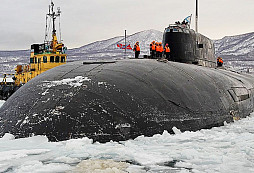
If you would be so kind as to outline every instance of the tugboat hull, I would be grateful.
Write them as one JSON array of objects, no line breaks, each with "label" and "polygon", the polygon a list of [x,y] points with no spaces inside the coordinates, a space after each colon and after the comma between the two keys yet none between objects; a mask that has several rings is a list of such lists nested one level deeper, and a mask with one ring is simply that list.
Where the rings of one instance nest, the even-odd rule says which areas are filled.
[{"label": "tugboat hull", "polygon": [[150,136],[161,133],[165,130],[173,133],[172,128],[176,127],[182,131],[190,130],[194,131],[200,129],[223,125],[225,121],[228,122],[248,116],[254,109],[254,79],[247,75],[243,75],[220,69],[215,69],[182,63],[170,62],[165,63],[149,59],[131,59],[118,61],[74,62],[49,70],[33,79],[14,93],[0,109],[0,136],[8,132],[13,134],[17,137],[27,137],[33,134],[38,135],[46,135],[50,141],[66,140],[71,138],[88,137],[100,142],[106,142],[112,140],[117,141],[131,139],[141,135]]}]

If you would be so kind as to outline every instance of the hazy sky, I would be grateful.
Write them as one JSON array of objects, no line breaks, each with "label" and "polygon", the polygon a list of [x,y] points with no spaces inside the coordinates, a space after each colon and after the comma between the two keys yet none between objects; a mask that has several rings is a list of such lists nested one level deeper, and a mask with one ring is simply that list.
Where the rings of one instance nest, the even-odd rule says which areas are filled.
[{"label": "hazy sky", "polygon": [[[154,29],[162,31],[167,27],[169,23],[173,23],[178,20],[182,20],[189,15],[193,13],[192,28],[195,28],[194,22],[195,14],[195,0],[54,0],[55,7],[60,6],[62,11],[61,20],[61,24],[62,38],[65,44],[69,48],[74,48],[96,41],[110,38],[124,34],[124,30],[127,29],[127,34],[132,34],[143,30]],[[43,43],[45,31],[45,17],[51,0],[0,0],[0,50],[29,49],[32,43]],[[199,32],[212,39],[219,39],[225,36],[237,35],[254,31],[254,0],[199,0]]]}]

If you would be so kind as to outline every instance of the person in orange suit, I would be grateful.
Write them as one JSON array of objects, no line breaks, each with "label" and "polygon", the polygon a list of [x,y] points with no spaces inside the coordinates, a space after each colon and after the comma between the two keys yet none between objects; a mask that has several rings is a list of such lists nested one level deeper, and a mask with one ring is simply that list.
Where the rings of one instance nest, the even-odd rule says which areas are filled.
[{"label": "person in orange suit", "polygon": [[170,49],[168,43],[166,43],[164,53],[166,55],[166,59],[169,60],[170,58]]},{"label": "person in orange suit", "polygon": [[140,53],[140,48],[138,40],[134,46],[133,52],[134,50],[135,52],[135,58],[138,58]]}]

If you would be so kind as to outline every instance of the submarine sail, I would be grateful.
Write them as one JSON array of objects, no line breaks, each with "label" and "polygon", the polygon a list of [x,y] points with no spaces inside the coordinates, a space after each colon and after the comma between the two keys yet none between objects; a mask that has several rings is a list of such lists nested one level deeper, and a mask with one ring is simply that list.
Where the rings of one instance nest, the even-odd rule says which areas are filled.
[{"label": "submarine sail", "polygon": [[170,27],[165,28],[164,34],[163,37],[163,45],[168,44],[171,50],[171,52],[170,57],[172,61],[194,64],[209,67],[216,67],[215,49],[212,40],[199,33],[197,33],[193,30],[189,28],[188,24],[172,24],[168,26]]},{"label": "submarine sail", "polygon": [[198,32],[198,0],[196,0],[196,19],[195,32],[194,30],[190,28],[192,14],[189,21],[186,17],[181,24],[179,21],[174,24],[170,24],[167,28],[165,28],[163,36],[163,43],[164,47],[167,43],[168,44],[171,50],[171,55],[170,57],[172,61],[187,63],[199,65],[209,67],[216,67],[215,49],[214,46],[213,41]]}]

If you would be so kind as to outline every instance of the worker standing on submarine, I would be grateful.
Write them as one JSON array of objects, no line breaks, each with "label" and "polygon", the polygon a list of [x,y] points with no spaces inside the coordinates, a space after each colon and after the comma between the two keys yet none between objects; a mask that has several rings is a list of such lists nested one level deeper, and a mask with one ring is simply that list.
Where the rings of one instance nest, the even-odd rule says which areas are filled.
[{"label": "worker standing on submarine", "polygon": [[133,51],[135,51],[135,58],[138,58],[140,53],[140,48],[138,40],[134,46]]},{"label": "worker standing on submarine", "polygon": [[161,59],[164,51],[164,49],[161,42],[159,44],[160,49],[159,47],[159,53],[160,51],[159,56]]},{"label": "worker standing on submarine", "polygon": [[153,42],[151,42],[150,45],[150,55],[152,58],[152,48]]},{"label": "worker standing on submarine", "polygon": [[160,53],[160,49],[159,44],[158,42],[155,43],[156,49],[156,58],[158,58]]},{"label": "worker standing on submarine", "polygon": [[223,61],[221,57],[218,57],[217,60],[217,66],[220,67],[223,65]]},{"label": "worker standing on submarine", "polygon": [[166,43],[164,53],[166,55],[166,59],[169,60],[170,58],[170,49],[168,45],[168,43]]},{"label": "worker standing on submarine", "polygon": [[152,43],[151,41],[150,48],[150,53],[151,59],[154,59],[155,55],[155,51],[156,47],[155,45],[155,41],[153,41]]}]

